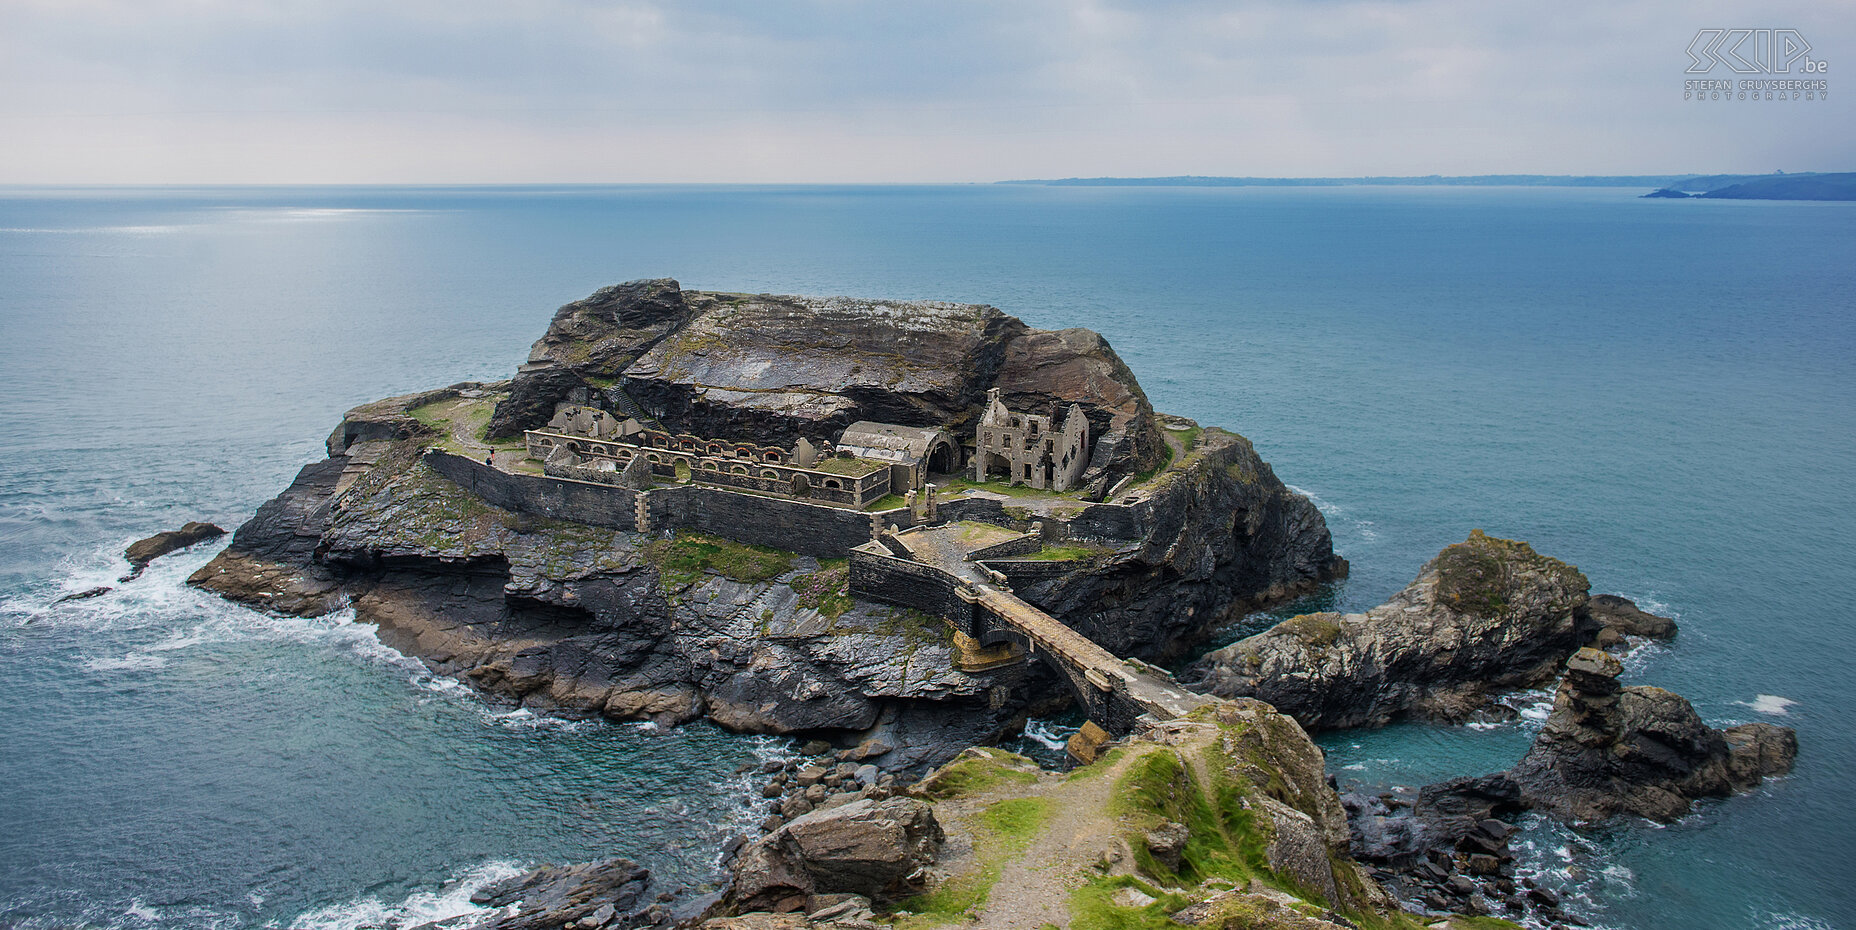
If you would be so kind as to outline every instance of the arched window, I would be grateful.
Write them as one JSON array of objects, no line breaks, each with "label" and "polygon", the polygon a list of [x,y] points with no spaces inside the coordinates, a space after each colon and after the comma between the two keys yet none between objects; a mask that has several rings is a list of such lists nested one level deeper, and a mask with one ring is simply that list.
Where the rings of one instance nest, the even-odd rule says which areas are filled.
[{"label": "arched window", "polygon": [[608,454],[608,449],[604,445],[596,444],[589,445],[589,452],[593,454],[602,455]]},{"label": "arched window", "polygon": [[581,451],[579,443],[571,441],[567,443],[567,447],[570,452],[577,454]]},{"label": "arched window", "polygon": [[701,468],[705,470],[716,471],[720,470],[717,463],[710,461],[703,461],[701,464]]},{"label": "arched window", "polygon": [[738,464],[731,466],[731,472],[740,475],[746,475],[749,473],[749,469],[745,465]]},{"label": "arched window", "polygon": [[782,453],[778,450],[767,450],[764,454],[764,460],[771,462],[782,462]]},{"label": "arched window", "polygon": [[763,469],[759,476],[763,478],[776,480],[780,478],[780,474],[774,470],[768,469]]},{"label": "arched window", "polygon": [[835,478],[827,478],[823,480],[823,486],[828,489],[842,490],[843,486],[842,482]]}]

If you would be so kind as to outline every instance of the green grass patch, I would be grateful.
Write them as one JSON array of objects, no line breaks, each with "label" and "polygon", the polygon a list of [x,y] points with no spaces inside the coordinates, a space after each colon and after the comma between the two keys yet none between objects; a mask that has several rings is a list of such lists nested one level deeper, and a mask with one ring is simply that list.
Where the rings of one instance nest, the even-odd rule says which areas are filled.
[{"label": "green grass patch", "polygon": [[[1190,904],[1188,899],[1164,891],[1130,876],[1096,877],[1073,892],[1070,899],[1071,929],[1076,930],[1177,930],[1181,925],[1171,920],[1169,915]],[[1117,893],[1126,888],[1132,888],[1156,900],[1138,908],[1121,906],[1114,901]]]},{"label": "green grass patch", "polygon": [[1054,812],[1054,802],[1044,796],[1004,800],[991,805],[982,812],[980,819],[985,826],[1007,840],[1006,845],[1016,851],[1021,850],[1042,831]]},{"label": "green grass patch", "polygon": [[680,530],[673,539],[652,541],[644,547],[644,557],[659,570],[666,580],[676,584],[688,584],[708,571],[742,583],[760,583],[769,581],[789,570],[795,557],[793,553],[769,547],[743,544],[712,535]]},{"label": "green grass patch", "polygon": [[810,469],[814,471],[843,476],[860,477],[888,467],[890,463],[852,457],[835,456],[820,459]]},{"label": "green grass patch", "polygon": [[816,610],[829,619],[835,620],[854,606],[855,601],[848,591],[848,564],[846,559],[823,560],[818,571],[798,576],[790,581],[789,585],[798,595],[797,603],[804,608]]},{"label": "green grass patch", "polygon": [[930,799],[943,800],[973,795],[1003,784],[1031,785],[1037,782],[1036,764],[1028,759],[1003,750],[986,747],[974,747],[923,779],[916,790]]},{"label": "green grass patch", "polygon": [[1516,584],[1519,573],[1529,570],[1556,576],[1563,585],[1580,590],[1589,589],[1589,583],[1575,567],[1537,553],[1528,543],[1489,536],[1476,528],[1466,541],[1445,548],[1433,562],[1438,575],[1437,591],[1441,600],[1460,611],[1483,617],[1497,616],[1508,608],[1507,596]]},{"label": "green grass patch", "polygon": [[1089,559],[1104,554],[1106,550],[1094,547],[1078,545],[1066,545],[1062,546],[1047,546],[1034,553],[1016,557],[1030,560],[1053,561],[1075,561]]},{"label": "green grass patch", "polygon": [[984,906],[1001,875],[1005,862],[1024,851],[1043,829],[1054,812],[1054,803],[1048,798],[1020,798],[998,802],[982,810],[974,826],[974,856],[978,865],[969,871],[950,877],[925,894],[901,902],[900,909],[910,913],[896,921],[895,927],[916,930],[964,919]]},{"label": "green grass patch", "polygon": [[[1129,763],[1115,787],[1114,808],[1134,828],[1128,838],[1142,871],[1166,882],[1175,879],[1191,885],[1218,877],[1240,884],[1257,875],[1268,876],[1264,850],[1268,841],[1251,811],[1243,806],[1244,793],[1236,783],[1223,782],[1206,791],[1172,749],[1156,748]],[[1143,832],[1165,821],[1184,824],[1191,833],[1177,871],[1154,859],[1146,848]]]},{"label": "green grass patch", "polygon": [[866,505],[864,509],[872,511],[885,511],[904,507],[907,502],[904,496],[891,493]]},{"label": "green grass patch", "polygon": [[1304,643],[1316,647],[1325,647],[1334,643],[1343,631],[1339,621],[1340,614],[1330,613],[1317,613],[1296,616],[1282,622],[1277,628],[1291,634]]}]

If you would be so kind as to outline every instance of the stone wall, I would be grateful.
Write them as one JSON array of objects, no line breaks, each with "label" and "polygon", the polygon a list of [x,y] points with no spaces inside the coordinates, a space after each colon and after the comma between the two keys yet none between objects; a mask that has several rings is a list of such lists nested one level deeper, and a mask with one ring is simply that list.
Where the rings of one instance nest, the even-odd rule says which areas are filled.
[{"label": "stone wall", "polygon": [[880,550],[876,543],[851,549],[849,556],[849,589],[856,595],[913,607],[948,620],[961,632],[971,634],[974,628],[975,606],[954,593],[961,588],[959,581],[941,570],[925,564],[896,557]]},{"label": "stone wall", "polygon": [[845,557],[847,550],[872,540],[872,517],[880,518],[884,515],[792,500],[758,496],[699,486],[654,489],[646,493],[649,518],[652,529],[685,528],[718,535],[744,543],[769,546],[818,557],[831,558]]},{"label": "stone wall", "polygon": [[1023,536],[992,545],[973,550],[967,556],[970,561],[979,561],[987,559],[1001,559],[1035,553],[1043,548],[1043,540],[1036,536]]},{"label": "stone wall", "polygon": [[1011,586],[1016,587],[1059,578],[1077,571],[1085,566],[1086,562],[1079,560],[1001,559],[988,559],[981,563],[984,567],[1003,574]]},{"label": "stone wall", "polygon": [[1090,504],[1072,515],[1040,517],[1034,514],[1013,515],[1024,512],[1007,502],[981,498],[961,498],[936,502],[939,519],[951,521],[966,520],[999,524],[1027,533],[1032,522],[1044,522],[1046,539],[1091,539],[1109,541],[1125,541],[1143,538],[1146,534],[1145,525],[1150,505]]},{"label": "stone wall", "polygon": [[471,459],[438,450],[428,450],[423,460],[437,472],[492,505],[515,512],[611,528],[636,529],[635,504],[637,492],[620,487],[562,479],[505,472]]}]

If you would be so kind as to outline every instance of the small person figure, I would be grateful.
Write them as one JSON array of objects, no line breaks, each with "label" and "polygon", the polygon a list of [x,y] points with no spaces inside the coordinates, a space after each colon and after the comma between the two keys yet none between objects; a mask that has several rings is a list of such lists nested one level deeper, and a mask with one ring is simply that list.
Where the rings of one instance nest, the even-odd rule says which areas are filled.
[{"label": "small person figure", "polygon": [[487,466],[493,466],[493,452],[487,454],[483,463]]}]

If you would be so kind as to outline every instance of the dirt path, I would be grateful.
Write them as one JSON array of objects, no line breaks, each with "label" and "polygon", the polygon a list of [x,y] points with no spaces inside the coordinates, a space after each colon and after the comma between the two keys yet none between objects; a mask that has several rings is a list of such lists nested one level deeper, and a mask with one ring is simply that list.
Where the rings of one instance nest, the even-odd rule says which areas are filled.
[{"label": "dirt path", "polygon": [[1067,928],[1070,923],[1069,900],[1073,891],[1083,883],[1083,873],[1095,865],[1115,839],[1115,821],[1107,814],[1110,791],[1118,772],[1065,783],[1049,795],[1055,807],[1052,819],[1022,855],[1006,863],[977,925],[1002,930],[1035,930],[1050,925]]},{"label": "dirt path", "polygon": [[1035,787],[1013,783],[957,801],[936,805],[939,812],[953,814],[950,833],[965,833],[949,845],[966,848],[960,858],[948,863],[956,874],[983,866],[970,847],[975,822],[990,805],[1011,798],[1038,797],[1051,801],[1051,818],[1025,849],[1007,858],[985,904],[963,924],[997,930],[1039,930],[1048,926],[1068,927],[1071,922],[1069,904],[1072,893],[1084,884],[1108,850],[1119,847],[1120,822],[1109,812],[1111,790],[1126,763],[1075,781],[1047,773]]}]

